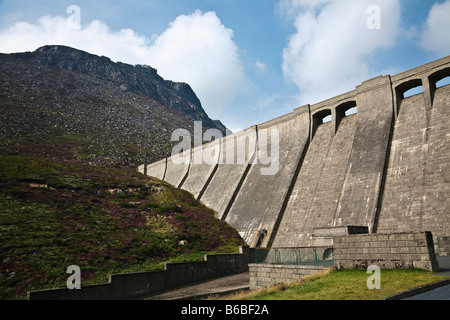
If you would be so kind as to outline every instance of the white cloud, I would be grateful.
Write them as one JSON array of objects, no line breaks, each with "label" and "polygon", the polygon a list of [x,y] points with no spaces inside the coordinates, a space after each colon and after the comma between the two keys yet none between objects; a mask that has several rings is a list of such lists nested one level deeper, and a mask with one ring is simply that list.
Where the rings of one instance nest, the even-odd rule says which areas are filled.
[{"label": "white cloud", "polygon": [[254,67],[255,65],[256,69],[262,72],[265,72],[267,69],[267,65],[264,63],[258,60],[256,61]]},{"label": "white cloud", "polygon": [[203,13],[197,11],[190,15],[182,15],[177,18],[164,33],[158,36],[148,52],[149,59],[165,78],[188,82],[194,89],[208,109],[213,115],[226,105],[239,91],[244,89],[246,82],[243,68],[239,59],[238,48],[233,41],[233,31],[224,26],[214,12]]},{"label": "white cloud", "polygon": [[284,15],[294,20],[300,12],[306,10],[315,10],[321,8],[329,2],[329,0],[280,0],[276,7],[276,11],[280,14]]},{"label": "white cloud", "polygon": [[427,51],[434,53],[441,56],[446,56],[450,54],[450,0],[443,3],[435,3],[429,12],[424,31],[422,34],[421,43],[422,47]]},{"label": "white cloud", "polygon": [[40,17],[36,24],[25,22],[18,22],[0,31],[0,52],[7,53],[33,51],[39,47],[45,45],[66,45],[95,54],[108,56],[115,61],[120,61],[134,64],[142,62],[148,42],[146,38],[137,34],[132,29],[123,29],[117,32],[110,30],[106,24],[97,20],[93,21],[80,29],[70,28],[68,24],[68,19],[60,16],[52,17],[50,16]]},{"label": "white cloud", "polygon": [[[290,37],[287,47],[283,50],[283,71],[286,77],[294,82],[300,90],[300,104],[315,103],[345,92],[351,90],[362,81],[366,80],[372,76],[367,60],[380,49],[387,48],[395,44],[395,40],[399,32],[400,16],[400,5],[398,0],[323,0],[317,1],[309,0],[283,0],[283,8],[294,8],[297,13],[294,24],[297,32]],[[371,30],[367,23],[373,13],[366,10],[374,4],[380,8],[380,29]]]},{"label": "white cloud", "polygon": [[0,30],[0,52],[7,53],[33,51],[42,45],[66,45],[95,54],[107,56],[113,60],[133,64],[146,64],[158,69],[159,74],[169,80],[184,82],[190,84],[198,96],[209,115],[214,118],[219,112],[239,91],[244,89],[246,85],[246,80],[239,56],[238,49],[233,40],[233,31],[224,26],[214,12],[204,13],[197,11],[190,15],[182,15],[176,18],[170,25],[167,30],[160,35],[155,35],[150,39],[129,29],[123,29],[119,31],[113,31],[104,22],[96,20],[77,28],[71,28],[67,17],[55,16],[49,16],[41,17],[36,23],[22,22],[17,22]]}]

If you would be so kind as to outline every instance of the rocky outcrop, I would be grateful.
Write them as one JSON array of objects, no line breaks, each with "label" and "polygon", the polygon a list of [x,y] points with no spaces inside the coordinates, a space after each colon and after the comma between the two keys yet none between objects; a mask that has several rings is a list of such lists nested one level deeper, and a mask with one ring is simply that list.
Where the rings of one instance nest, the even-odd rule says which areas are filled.
[{"label": "rocky outcrop", "polygon": [[0,72],[2,79],[0,83],[0,151],[4,154],[36,155],[54,158],[61,158],[102,165],[136,166],[146,161],[153,161],[169,155],[173,145],[170,141],[171,133],[176,129],[181,128],[193,131],[193,121],[203,121],[203,129],[215,128],[225,133],[226,129],[219,121],[214,121],[208,117],[192,88],[187,83],[178,83],[163,79],[157,74],[157,70],[149,66],[115,63],[106,57],[101,57],[68,47],[60,46],[44,46],[33,52],[10,54],[0,54]]},{"label": "rocky outcrop", "polygon": [[31,60],[39,65],[56,67],[60,69],[94,75],[118,85],[122,90],[150,97],[185,114],[191,120],[199,120],[203,121],[205,126],[220,129],[224,134],[226,129],[222,124],[212,121],[207,115],[202,106],[200,101],[192,89],[188,84],[175,82],[169,80],[165,80],[157,74],[157,70],[148,65],[138,65],[134,66],[122,63],[115,63],[105,56],[99,57],[86,52],[63,46],[44,46],[31,53]]}]

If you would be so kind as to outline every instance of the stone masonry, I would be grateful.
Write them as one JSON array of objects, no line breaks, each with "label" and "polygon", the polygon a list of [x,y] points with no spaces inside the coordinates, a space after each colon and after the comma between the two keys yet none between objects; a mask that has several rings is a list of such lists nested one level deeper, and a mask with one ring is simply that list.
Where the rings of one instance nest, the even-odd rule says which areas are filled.
[{"label": "stone masonry", "polygon": [[[450,76],[450,56],[393,76],[381,76],[365,81],[351,91],[313,105],[306,105],[296,109],[291,113],[219,140],[218,162],[207,165],[194,163],[175,165],[170,158],[148,166],[146,172],[193,194],[201,201],[217,212],[217,218],[225,220],[237,230],[250,247],[289,248],[324,246],[324,238],[314,236],[316,230],[351,226],[366,227],[370,234],[417,233],[428,231],[432,233],[437,252],[442,255],[450,253],[450,110],[450,84],[437,88],[438,81]],[[278,171],[271,175],[261,175],[262,170],[271,165],[250,161],[253,154],[258,155],[264,152],[257,143],[256,149],[250,142],[263,140],[265,131],[279,133]],[[225,150],[233,147],[237,155],[238,139],[252,150],[243,162],[232,164],[221,161]],[[406,91],[416,87],[422,87],[424,92],[405,98]],[[327,116],[331,116],[331,122],[323,121]],[[204,145],[205,151],[213,145]],[[142,165],[139,170],[145,172]]]},{"label": "stone masonry", "polygon": [[434,250],[434,242],[431,232],[420,232],[422,233],[378,234],[353,235],[333,238],[334,244],[334,262],[335,268],[342,269],[365,269],[372,265],[376,265],[382,269],[420,268],[435,272],[439,269]]},{"label": "stone masonry", "polygon": [[256,290],[276,284],[293,282],[314,274],[326,269],[327,267],[302,265],[282,265],[260,264],[249,264],[250,280],[250,290]]}]

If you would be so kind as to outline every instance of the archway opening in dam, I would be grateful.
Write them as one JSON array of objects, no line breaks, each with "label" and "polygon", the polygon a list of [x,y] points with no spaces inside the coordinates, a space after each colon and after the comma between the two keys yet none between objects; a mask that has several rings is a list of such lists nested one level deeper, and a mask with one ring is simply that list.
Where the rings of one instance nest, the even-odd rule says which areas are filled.
[{"label": "archway opening in dam", "polygon": [[313,138],[319,126],[323,125],[324,124],[332,122],[332,113],[331,109],[326,109],[316,112],[312,117],[312,128],[311,137]]},{"label": "archway opening in dam", "polygon": [[331,114],[327,116],[322,119],[321,124],[323,124],[328,123],[332,121],[332,116]]},{"label": "archway opening in dam", "polygon": [[346,117],[350,116],[356,114],[357,114],[357,106],[355,105],[356,106],[352,107],[347,110],[346,109],[345,116]]},{"label": "archway opening in dam", "polygon": [[416,95],[420,94],[424,92],[422,83],[419,84],[419,85],[412,87],[406,91],[403,92],[403,99],[405,99],[413,96]]},{"label": "archway opening in dam", "polygon": [[395,88],[395,92],[397,103],[396,110],[396,114],[398,114],[403,100],[410,97],[423,93],[424,91],[422,79],[413,79],[402,83]]},{"label": "archway opening in dam", "polygon": [[332,113],[330,109],[325,109],[327,110],[322,110],[318,112],[313,115],[313,120],[317,127],[323,124],[328,123],[332,121]]},{"label": "archway opening in dam", "polygon": [[439,70],[431,75],[429,78],[431,85],[435,89],[445,86],[450,84],[450,67]]},{"label": "archway opening in dam", "polygon": [[341,122],[343,118],[351,116],[357,114],[358,109],[357,106],[356,101],[350,101],[343,103],[336,107],[336,132],[339,127]]},{"label": "archway opening in dam", "polygon": [[445,86],[450,85],[450,76],[448,76],[444,78],[437,82],[436,83],[436,88],[440,88]]},{"label": "archway opening in dam", "polygon": [[434,99],[437,89],[450,85],[450,67],[449,67],[442,69],[435,72],[429,76],[430,87],[431,93],[431,97],[432,103],[434,103]]}]

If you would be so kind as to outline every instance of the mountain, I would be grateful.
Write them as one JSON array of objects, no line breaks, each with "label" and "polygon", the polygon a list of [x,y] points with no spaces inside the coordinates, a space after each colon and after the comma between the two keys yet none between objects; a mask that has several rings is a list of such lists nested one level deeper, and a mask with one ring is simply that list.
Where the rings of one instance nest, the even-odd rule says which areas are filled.
[{"label": "mountain", "polygon": [[224,221],[219,221],[212,210],[204,206],[188,193],[157,179],[145,176],[129,168],[119,168],[91,166],[83,164],[41,159],[34,157],[0,155],[0,300],[27,299],[27,291],[65,287],[68,275],[65,271],[69,265],[77,265],[82,269],[82,285],[107,283],[109,274],[149,271],[163,268],[166,261],[201,261],[206,253],[228,253],[237,252],[238,246],[246,244],[236,231]]},{"label": "mountain", "polygon": [[204,130],[215,128],[225,134],[227,128],[219,121],[215,121],[209,118],[191,87],[185,83],[179,83],[166,80],[157,74],[157,70],[149,66],[141,65],[132,66],[65,46],[44,46],[32,52],[9,54],[0,54],[0,153],[4,155],[37,156],[42,158],[72,160],[93,165],[106,165],[136,167],[146,161],[152,162],[168,156],[176,142],[171,142],[171,135],[174,130],[181,128],[193,132],[193,121],[202,121]]},{"label": "mountain", "polygon": [[26,299],[27,291],[65,286],[67,278],[66,268],[73,263],[82,268],[82,284],[107,283],[109,274],[158,270],[168,261],[201,260],[205,253],[223,253],[236,252],[238,246],[246,244],[236,231],[224,221],[217,220],[213,211],[203,205],[191,195],[164,182],[138,173],[136,168],[145,161],[152,162],[168,156],[176,142],[170,142],[173,130],[181,128],[193,131],[193,121],[202,121],[204,130],[215,128],[225,133],[226,129],[220,122],[211,120],[205,112],[197,96],[188,84],[164,80],[153,67],[145,66],[131,66],[64,46],[45,46],[33,52],[0,55],[0,300]]}]

